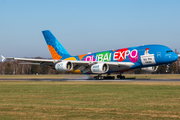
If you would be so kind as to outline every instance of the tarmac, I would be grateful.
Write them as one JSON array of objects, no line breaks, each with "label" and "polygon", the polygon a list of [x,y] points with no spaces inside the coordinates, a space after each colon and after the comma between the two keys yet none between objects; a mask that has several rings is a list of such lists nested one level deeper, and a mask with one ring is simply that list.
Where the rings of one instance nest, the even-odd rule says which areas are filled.
[{"label": "tarmac", "polygon": [[114,82],[112,81],[119,82],[125,82],[123,81],[132,82],[136,82],[134,81],[141,82],[146,82],[150,81],[148,82],[152,81],[155,82],[153,81],[162,82],[180,82],[180,79],[138,79],[132,78],[122,79],[118,79],[110,80],[112,79],[100,80],[96,80],[92,78],[88,78],[83,77],[79,78],[65,78],[55,79],[51,78],[53,79],[47,78],[0,78],[0,81],[100,81],[104,82],[105,81],[109,81]]}]

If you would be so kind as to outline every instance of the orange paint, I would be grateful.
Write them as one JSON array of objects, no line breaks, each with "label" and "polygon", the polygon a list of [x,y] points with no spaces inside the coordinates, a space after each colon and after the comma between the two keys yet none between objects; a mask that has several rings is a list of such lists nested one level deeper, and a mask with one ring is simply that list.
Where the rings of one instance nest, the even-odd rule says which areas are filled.
[{"label": "orange paint", "polygon": [[83,54],[85,55],[80,55],[78,56],[80,61],[81,61],[83,57],[87,55],[88,54]]},{"label": "orange paint", "polygon": [[67,73],[81,74],[83,73],[79,70],[72,71],[74,70],[73,69]]},{"label": "orange paint", "polygon": [[60,60],[62,58],[56,51],[52,46],[48,45],[49,50],[53,59],[56,60]]}]

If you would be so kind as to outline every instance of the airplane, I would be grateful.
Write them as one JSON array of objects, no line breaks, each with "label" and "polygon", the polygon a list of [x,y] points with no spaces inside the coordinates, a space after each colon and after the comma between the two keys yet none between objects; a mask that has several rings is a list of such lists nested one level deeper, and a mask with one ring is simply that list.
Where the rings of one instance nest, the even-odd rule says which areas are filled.
[{"label": "airplane", "polygon": [[[14,60],[26,62],[23,64],[31,64],[43,66],[47,66],[51,69],[54,69],[58,71],[63,71],[81,74],[79,73],[88,74],[96,74],[98,75],[93,78],[98,79],[115,79],[115,77],[114,76],[110,76],[111,73],[118,73],[117,78],[121,79],[125,79],[125,76],[122,76],[122,72],[130,70],[140,68],[144,71],[151,72],[155,72],[157,69],[159,65],[166,64],[167,66],[167,71],[171,63],[176,61],[180,56],[171,50],[170,48],[163,45],[151,44],[153,45],[144,45],[133,47],[104,51],[100,52],[83,54],[84,55],[71,56],[61,44],[49,30],[43,30],[42,33],[44,37],[52,57],[52,59],[35,59],[23,58],[5,57],[1,55],[2,59],[2,62],[6,60]],[[102,74],[107,74],[107,76],[102,76]]]}]

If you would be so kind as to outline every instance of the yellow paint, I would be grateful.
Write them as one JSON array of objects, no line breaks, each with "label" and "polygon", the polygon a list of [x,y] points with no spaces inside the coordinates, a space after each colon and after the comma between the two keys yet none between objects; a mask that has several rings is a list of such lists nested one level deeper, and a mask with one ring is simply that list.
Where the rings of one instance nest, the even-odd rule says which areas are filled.
[{"label": "yellow paint", "polygon": [[65,59],[63,60],[76,60],[76,58],[74,57],[70,57]]},{"label": "yellow paint", "polygon": [[[68,72],[69,73],[82,74],[80,70],[77,70],[73,71],[73,69]],[[63,60],[76,60],[76,58],[74,57],[70,57],[65,59]]]}]

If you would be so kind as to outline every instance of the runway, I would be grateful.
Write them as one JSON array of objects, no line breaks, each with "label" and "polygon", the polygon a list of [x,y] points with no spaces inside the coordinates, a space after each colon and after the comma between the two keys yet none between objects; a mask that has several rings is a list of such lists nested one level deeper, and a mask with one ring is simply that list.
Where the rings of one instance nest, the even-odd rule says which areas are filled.
[{"label": "runway", "polygon": [[48,79],[44,78],[0,78],[0,81],[100,81],[105,82],[103,81],[116,82],[125,82],[123,81],[130,82],[136,82],[134,81],[141,82],[149,82],[151,81],[156,82],[154,81],[161,82],[180,82],[180,79],[131,79],[133,78],[129,79],[128,78],[126,79],[119,79],[109,80],[111,79],[107,80],[109,79],[105,80],[97,80],[90,78],[68,78],[56,79],[52,78],[54,79],[46,78]]}]

